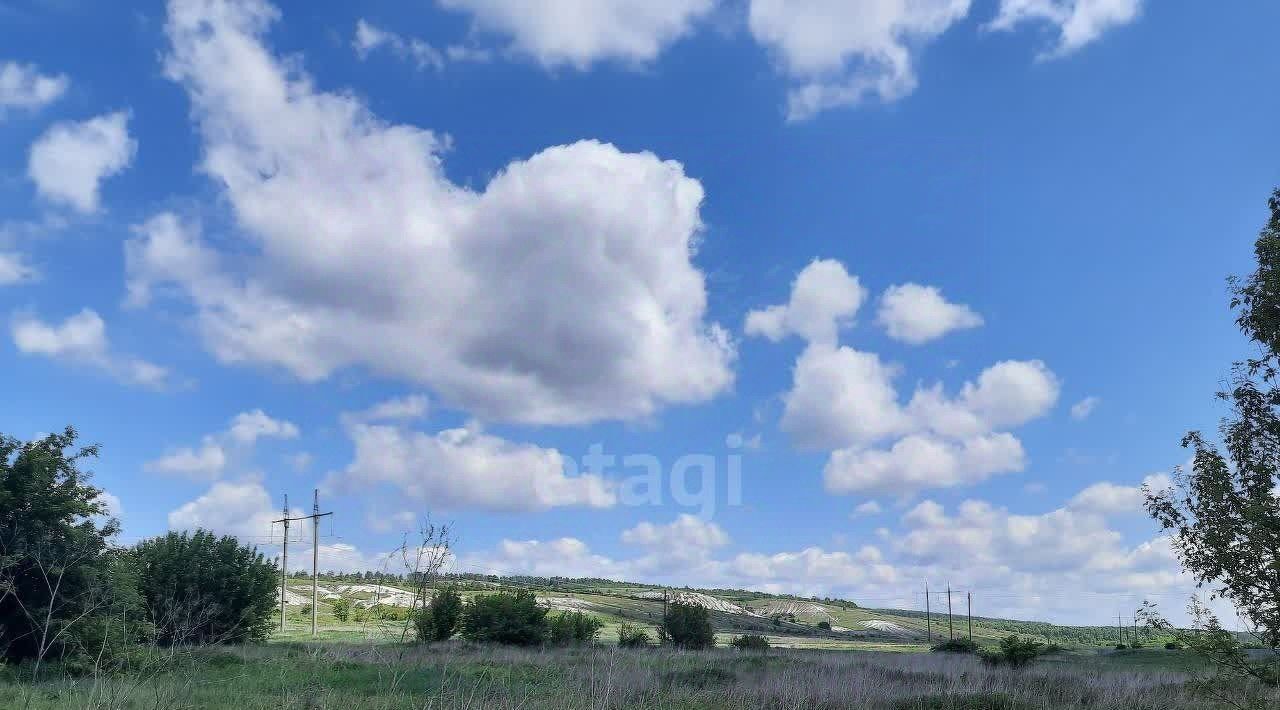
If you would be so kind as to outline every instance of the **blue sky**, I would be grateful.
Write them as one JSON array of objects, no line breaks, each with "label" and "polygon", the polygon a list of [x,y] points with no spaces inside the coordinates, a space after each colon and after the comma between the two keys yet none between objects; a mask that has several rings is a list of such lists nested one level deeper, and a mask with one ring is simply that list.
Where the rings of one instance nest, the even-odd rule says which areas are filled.
[{"label": "blue sky", "polygon": [[[1278,100],[1265,84],[1280,66],[1267,34],[1280,10],[1252,2],[1211,8],[1127,0],[866,0],[550,0],[537,8],[512,0],[341,3],[185,0],[107,6],[73,0],[0,0],[0,307],[6,322],[0,431],[26,439],[71,423],[104,448],[95,480],[119,501],[126,542],[174,528],[209,526],[273,549],[283,494],[305,507],[315,486],[335,515],[322,532],[322,568],[373,566],[423,514],[456,525],[457,569],[603,576],[844,596],[873,605],[920,606],[923,581],[973,590],[984,612],[1099,624],[1149,598],[1179,609],[1192,587],[1138,504],[1136,486],[1184,461],[1180,434],[1217,422],[1213,391],[1246,344],[1230,325],[1223,278],[1246,271],[1276,169]],[[593,444],[608,454],[657,457],[657,495],[636,495],[637,468],[587,469]]]}]

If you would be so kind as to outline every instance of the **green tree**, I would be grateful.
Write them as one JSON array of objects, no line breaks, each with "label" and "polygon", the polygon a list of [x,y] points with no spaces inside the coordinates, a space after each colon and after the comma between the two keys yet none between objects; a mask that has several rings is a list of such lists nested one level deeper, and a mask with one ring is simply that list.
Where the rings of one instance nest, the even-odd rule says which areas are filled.
[{"label": "green tree", "polygon": [[580,611],[564,612],[549,616],[549,641],[554,644],[583,644],[592,643],[603,626],[603,621]]},{"label": "green tree", "polygon": [[666,637],[677,647],[691,649],[701,649],[713,647],[715,642],[713,630],[707,609],[699,605],[680,602],[673,602],[668,605],[667,613],[663,621],[663,630]]},{"label": "green tree", "polygon": [[[1255,243],[1256,271],[1245,280],[1230,278],[1231,306],[1236,312],[1236,326],[1257,345],[1257,356],[1233,364],[1229,387],[1216,396],[1231,405],[1231,412],[1220,424],[1221,447],[1194,430],[1184,437],[1182,444],[1194,451],[1190,471],[1176,471],[1176,487],[1166,490],[1145,489],[1147,510],[1170,534],[1182,565],[1216,596],[1230,600],[1252,624],[1260,643],[1273,651],[1268,662],[1223,666],[1273,685],[1280,684],[1280,532],[1280,408],[1280,225],[1280,193],[1277,189],[1269,199],[1270,218]],[[1215,628],[1219,625],[1205,609],[1192,608]],[[1162,621],[1149,611],[1148,618],[1159,627]]]},{"label": "green tree", "polygon": [[464,607],[461,626],[463,637],[470,641],[499,643],[526,646],[543,644],[547,635],[547,609],[540,607],[533,592],[528,590],[520,590],[514,593],[503,592],[477,595]]},{"label": "green tree", "polygon": [[109,539],[119,531],[118,521],[105,518],[108,512],[100,490],[90,485],[91,474],[79,468],[84,461],[98,456],[97,446],[77,447],[77,432],[72,427],[28,443],[0,434],[0,658],[12,661],[34,659],[33,674],[38,674],[44,658],[63,657],[80,652],[97,639],[106,637],[108,622],[119,614],[129,617],[127,585],[123,585],[124,597],[114,595],[122,589],[114,566],[119,557],[109,553]]},{"label": "green tree", "polygon": [[418,640],[427,642],[448,640],[456,633],[462,616],[463,606],[463,599],[455,588],[447,587],[435,593],[426,607],[419,611],[415,620]]},{"label": "green tree", "polygon": [[273,627],[272,617],[279,599],[278,569],[253,547],[242,545],[232,536],[218,537],[208,531],[198,530],[193,534],[173,532],[140,543],[132,550],[138,562],[140,586],[150,620],[155,627],[157,641],[163,645],[195,643],[235,643],[266,638]]},{"label": "green tree", "polygon": [[334,617],[337,621],[345,623],[349,620],[352,606],[351,599],[340,597],[331,601],[331,611]]}]

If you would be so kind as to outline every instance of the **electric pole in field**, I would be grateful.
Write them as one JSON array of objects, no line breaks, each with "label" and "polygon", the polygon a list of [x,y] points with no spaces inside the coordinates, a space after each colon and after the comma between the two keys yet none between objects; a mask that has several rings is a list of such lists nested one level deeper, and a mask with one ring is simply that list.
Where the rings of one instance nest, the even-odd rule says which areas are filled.
[{"label": "electric pole in field", "polygon": [[927,620],[927,638],[931,644],[932,639],[931,626],[930,595],[928,584],[926,580],[925,585],[926,618]]},{"label": "electric pole in field", "polygon": [[287,554],[289,527],[287,493],[284,497],[284,506],[282,512],[282,519],[274,522],[283,522],[282,559],[281,572],[282,576],[281,587],[280,612],[280,629],[283,633],[285,626],[285,616],[287,581]]},{"label": "electric pole in field", "polygon": [[968,627],[968,637],[971,642],[973,637],[972,630],[972,596],[971,592],[967,592],[967,605]]},{"label": "electric pole in field", "polygon": [[285,600],[285,589],[287,585],[287,553],[288,531],[290,522],[297,521],[311,520],[313,524],[313,555],[311,624],[313,637],[317,636],[318,578],[318,560],[319,518],[334,514],[330,512],[321,513],[319,509],[317,488],[314,492],[313,515],[289,518],[286,494],[284,514],[281,520],[273,521],[283,523],[285,532],[283,552],[282,592],[281,601],[281,630],[284,630]]},{"label": "electric pole in field", "polygon": [[1119,644],[1122,645],[1124,644],[1124,632],[1120,614],[1117,615],[1117,620],[1119,636]]},{"label": "electric pole in field", "polygon": [[947,591],[948,626],[949,630],[949,638],[954,640],[954,633],[952,611],[951,589],[948,584]]}]

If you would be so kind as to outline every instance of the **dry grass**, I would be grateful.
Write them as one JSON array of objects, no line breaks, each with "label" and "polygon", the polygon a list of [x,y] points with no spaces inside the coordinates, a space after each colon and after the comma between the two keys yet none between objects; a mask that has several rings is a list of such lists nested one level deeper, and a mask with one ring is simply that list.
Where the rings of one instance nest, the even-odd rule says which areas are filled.
[{"label": "dry grass", "polygon": [[[745,709],[1036,710],[1086,708],[1094,710],[1199,710],[1220,706],[1187,690],[1183,674],[1156,670],[1119,671],[1049,662],[1021,671],[987,667],[970,657],[952,655],[775,651],[763,655],[723,650],[694,653],[597,648],[524,650],[451,643],[428,647],[363,644],[268,645],[198,653],[171,672],[142,683],[121,703],[99,704],[111,686],[131,679],[59,681],[32,688],[0,683],[0,707],[20,707],[31,698],[30,708],[57,710],[94,707],[133,708],[296,708],[348,710],[407,708],[442,708],[611,710],[628,708]],[[1258,707],[1280,707],[1280,695],[1253,698]]]}]

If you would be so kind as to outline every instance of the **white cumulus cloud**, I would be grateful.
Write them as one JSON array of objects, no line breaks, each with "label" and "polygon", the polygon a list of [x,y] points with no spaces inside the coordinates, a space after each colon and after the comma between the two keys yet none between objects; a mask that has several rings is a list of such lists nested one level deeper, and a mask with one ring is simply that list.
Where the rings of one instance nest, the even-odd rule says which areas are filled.
[{"label": "white cumulus cloud", "polygon": [[1109,29],[1130,23],[1141,15],[1143,0],[1001,0],[997,17],[987,26],[991,29],[1009,31],[1026,24],[1041,24],[1050,26],[1058,33],[1056,45],[1041,54],[1041,58],[1055,58],[1069,54],[1096,40]]},{"label": "white cumulus cloud", "polygon": [[1087,419],[1101,402],[1101,398],[1094,396],[1088,396],[1074,404],[1070,410],[1070,414],[1073,419],[1080,421]]},{"label": "white cumulus cloud", "polygon": [[55,101],[65,93],[70,83],[66,75],[52,75],[42,74],[37,66],[32,64],[22,64],[12,61],[0,62],[0,119],[7,109],[37,110]]},{"label": "white cumulus cloud", "polygon": [[815,260],[803,269],[793,282],[788,303],[749,312],[745,324],[745,334],[762,336],[775,342],[790,334],[795,334],[811,342],[834,344],[841,329],[852,324],[852,320],[866,298],[866,291],[855,277],[850,275],[840,262],[833,260]]},{"label": "white cumulus cloud", "polygon": [[533,3],[523,0],[440,0],[441,6],[470,13],[479,29],[509,37],[512,50],[530,57],[547,67],[568,65],[582,70],[599,61],[616,60],[628,63],[644,63],[654,60],[665,47],[691,32],[698,21],[715,9],[718,0],[543,0]]},{"label": "white cumulus cloud", "polygon": [[888,288],[881,298],[877,319],[891,337],[910,344],[917,345],[935,340],[952,331],[980,327],[984,320],[967,305],[948,303],[937,287],[908,283]]},{"label": "white cumulus cloud", "polygon": [[378,486],[387,486],[401,499],[419,501],[444,510],[534,511],[566,506],[609,507],[616,503],[615,493],[601,477],[594,475],[571,475],[573,462],[556,450],[510,441],[485,433],[474,426],[446,430],[430,434],[388,425],[349,422],[346,429],[355,446],[355,458],[345,470],[327,482],[334,489],[367,491]]},{"label": "white cumulus cloud", "polygon": [[105,372],[124,383],[154,388],[164,387],[171,373],[165,368],[141,359],[116,354],[112,351],[106,331],[106,323],[96,311],[86,308],[58,323],[47,323],[28,313],[18,314],[11,323],[11,336],[16,347],[21,352],[90,367]]},{"label": "white cumulus cloud", "polygon": [[96,213],[100,205],[100,186],[104,179],[122,172],[132,162],[137,150],[137,141],[129,136],[127,125],[130,115],[121,111],[78,122],[57,123],[47,131],[31,146],[28,163],[28,175],[34,182],[40,195],[53,202],[67,205],[82,213]]},{"label": "white cumulus cloud", "polygon": [[554,147],[506,167],[480,192],[449,182],[440,163],[444,140],[420,128],[383,122],[350,93],[320,93],[297,63],[276,59],[261,38],[279,12],[261,0],[174,0],[169,4],[167,74],[187,90],[204,143],[203,171],[219,186],[257,255],[237,270],[201,241],[198,227],[164,215],[141,227],[130,248],[130,298],[143,303],[159,286],[174,285],[193,302],[205,341],[221,362],[274,363],[311,382],[351,366],[433,387],[447,403],[489,420],[563,424],[646,417],[667,404],[703,402],[731,386],[734,349],[725,330],[706,320],[706,278],[690,261],[701,231],[702,186],[677,163],[591,141]]},{"label": "white cumulus cloud", "polygon": [[967,15],[971,0],[750,0],[749,27],[754,38],[774,54],[780,68],[791,80],[787,114],[791,120],[803,120],[829,108],[858,104],[871,98],[888,103],[910,94],[916,88],[915,57],[919,49]]}]

